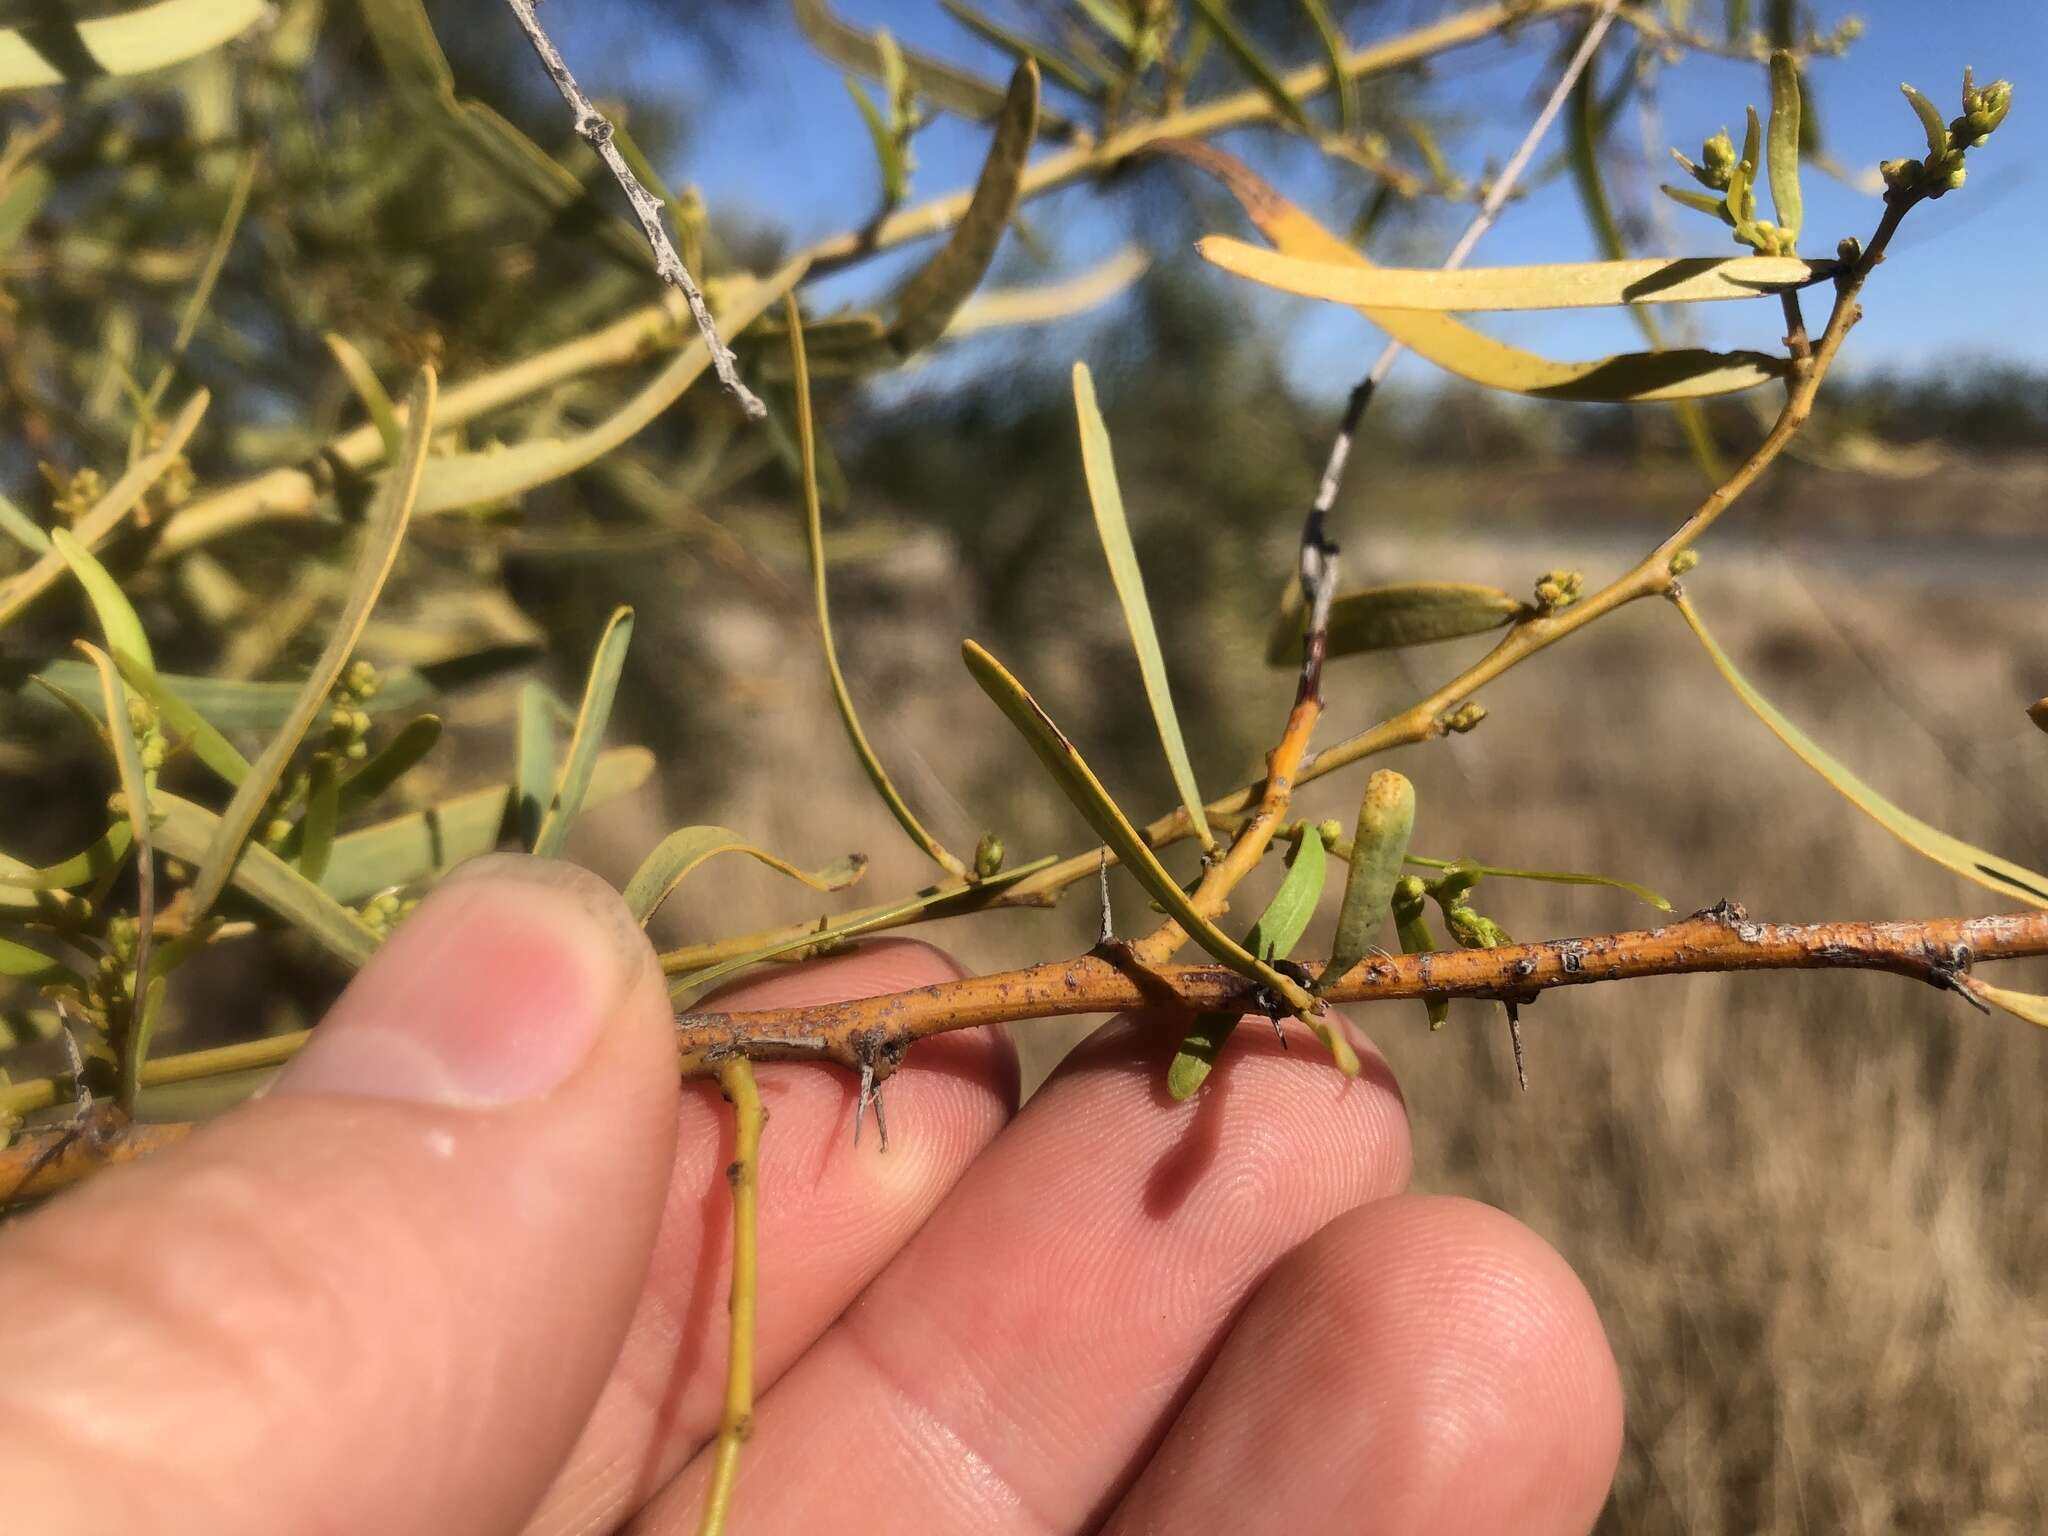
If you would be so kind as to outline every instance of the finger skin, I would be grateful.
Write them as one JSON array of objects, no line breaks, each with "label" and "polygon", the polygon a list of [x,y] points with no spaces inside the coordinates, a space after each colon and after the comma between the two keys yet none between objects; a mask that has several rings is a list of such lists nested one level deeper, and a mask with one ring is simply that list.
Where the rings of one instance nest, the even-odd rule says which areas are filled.
[{"label": "finger skin", "polygon": [[[1004,1032],[972,1029],[920,1045],[884,1086],[891,1141],[881,1153],[871,1111],[857,1148],[852,1139],[856,1086],[850,1075],[805,1064],[756,1068],[767,1111],[759,1178],[761,1273],[755,1359],[757,1394],[778,1378],[818,1337],[928,1217],[944,1194],[1014,1113],[1018,1085],[1016,1056]],[[731,1216],[725,1168],[732,1155],[732,1115],[713,1084],[685,1084],[681,1129],[653,1263],[618,1363],[586,1430],[528,1530],[547,1534],[608,1531],[671,1478],[717,1431],[723,1388]],[[948,956],[915,941],[886,940],[721,991],[715,1001],[726,1010],[817,1003],[923,986],[964,974]]]},{"label": "finger skin", "polygon": [[226,1116],[154,1162],[114,1171],[0,1234],[0,1479],[9,1530],[270,1536],[295,1531],[486,1533],[514,1529],[568,1449],[617,1352],[653,1239],[675,1131],[672,1023],[656,960],[614,893],[585,872],[523,860],[527,871],[435,890],[358,976],[327,1023],[370,1029],[401,1055],[416,1025],[487,1058],[496,1028],[525,1014],[538,1027],[474,1066],[469,1081],[513,1081],[547,1067],[547,1022],[587,1005],[604,1023],[551,1092],[490,1108],[365,1095],[375,1085],[403,1095],[435,1086],[432,1074],[378,1083],[367,1069],[351,1092],[279,1090]]},{"label": "finger skin", "polygon": [[1621,1444],[1621,1392],[1615,1364],[1589,1297],[1566,1263],[1532,1231],[1488,1206],[1446,1198],[1401,1195],[1342,1216],[1290,1256],[1262,1286],[1172,1431],[1108,1527],[1109,1536],[1227,1529],[1236,1536],[1314,1531],[1441,1536],[1578,1536],[1592,1528],[1612,1481]]},{"label": "finger skin", "polygon": [[[1404,1112],[1382,1061],[1368,1052],[1365,1077],[1345,1081],[1303,1034],[1283,1053],[1265,1020],[1248,1020],[1198,1098],[1177,1106],[1164,1095],[1164,1068],[1184,1023],[1151,1019],[1114,1024],[1068,1060],[843,1320],[760,1402],[738,1482],[734,1531],[973,1531],[991,1536],[1085,1529],[1103,1519],[1169,1425],[1242,1302],[1276,1260],[1341,1212],[1404,1186],[1412,1157]],[[706,1474],[702,1456],[635,1529],[665,1534],[691,1529]]]}]

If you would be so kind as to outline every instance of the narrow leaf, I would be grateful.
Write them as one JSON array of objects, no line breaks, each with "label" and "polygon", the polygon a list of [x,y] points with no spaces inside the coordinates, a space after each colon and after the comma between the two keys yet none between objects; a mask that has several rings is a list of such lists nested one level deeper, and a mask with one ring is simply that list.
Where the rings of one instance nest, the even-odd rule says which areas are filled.
[{"label": "narrow leaf", "polygon": [[882,196],[885,206],[892,208],[903,201],[908,194],[909,184],[904,145],[881,111],[856,79],[848,77],[843,81],[858,110],[869,133],[882,184]]},{"label": "narrow leaf", "polygon": [[1924,130],[1930,155],[1939,156],[1945,154],[1948,148],[1948,127],[1940,112],[1929,99],[1910,84],[1902,83],[1900,88],[1920,120]]},{"label": "narrow leaf", "polygon": [[[64,9],[33,6],[37,19],[20,27],[0,29],[0,91],[56,85],[97,76],[127,76],[169,67],[214,49],[249,28],[271,9],[265,0],[158,0],[114,14],[87,20],[72,20]],[[53,46],[52,29],[63,46]]]},{"label": "narrow leaf", "polygon": [[259,815],[348,661],[394,563],[407,528],[426,461],[435,391],[434,370],[423,368],[408,400],[407,432],[403,453],[390,469],[369,518],[362,550],[345,604],[323,652],[303,684],[289,716],[235,792],[202,859],[189,896],[191,919],[203,917],[225,888]]},{"label": "narrow leaf", "polygon": [[352,343],[338,333],[324,333],[323,339],[351,387],[364,407],[381,440],[387,461],[396,462],[400,454],[403,436],[395,405],[366,358]]},{"label": "narrow leaf", "polygon": [[[584,468],[635,436],[674,403],[709,368],[709,352],[699,336],[680,349],[677,355],[610,417],[571,436],[515,444],[496,451],[441,455],[428,462],[415,509],[424,516],[515,496]],[[724,304],[718,317],[728,343],[771,303],[791,288],[806,270],[807,260],[799,257],[768,277],[752,281]]]},{"label": "narrow leaf", "polygon": [[153,671],[153,654],[141,621],[121,588],[95,556],[62,527],[52,531],[52,546],[74,575],[89,598],[110,651],[115,657],[130,656]]},{"label": "narrow leaf", "polygon": [[1363,308],[1429,311],[1515,311],[1768,298],[1831,277],[1839,263],[1762,256],[1738,257],[1644,258],[1537,266],[1446,270],[1369,267],[1292,258],[1224,236],[1209,236],[1197,242],[1198,253],[1220,269],[1282,291]]},{"label": "narrow leaf", "polygon": [[1345,975],[1368,955],[1391,909],[1394,890],[1401,873],[1414,823],[1416,799],[1412,783],[1398,772],[1381,769],[1370,776],[1362,797],[1350,853],[1348,876],[1332,954],[1318,981],[1318,991]]},{"label": "narrow leaf", "polygon": [[[1413,646],[1482,633],[1510,624],[1526,611],[1525,605],[1504,590],[1477,584],[1444,582],[1400,583],[1342,594],[1333,601],[1329,618],[1327,655],[1332,657]],[[1304,614],[1300,604],[1298,584],[1292,583],[1269,639],[1266,659],[1270,665],[1292,667],[1299,664]]]},{"label": "narrow leaf", "polygon": [[0,494],[0,532],[12,538],[33,556],[40,556],[49,552],[52,547],[48,531],[23,512],[3,494]]},{"label": "narrow leaf", "polygon": [[559,857],[572,825],[582,809],[616,696],[634,626],[634,611],[628,606],[615,609],[599,641],[559,775],[531,847],[537,856]]},{"label": "narrow leaf", "polygon": [[721,826],[694,826],[671,833],[647,857],[623,890],[627,907],[643,926],[690,873],[712,856],[727,852],[740,853],[822,892],[838,891],[854,884],[866,871],[867,857],[855,853],[817,872],[806,872]]},{"label": "narrow leaf", "polygon": [[1712,638],[1688,600],[1680,597],[1676,604],[1723,678],[1751,710],[1790,749],[1846,799],[1919,853],[1969,880],[2005,895],[2014,895],[2036,908],[2048,908],[2048,877],[1957,839],[1900,810],[1831,756],[1752,687]]},{"label": "narrow leaf", "polygon": [[1085,475],[1097,529],[1173,781],[1204,851],[1215,845],[1175,709],[1163,657],[1116,476],[1111,441],[1098,407],[1091,375],[1085,363],[1074,364],[1072,377]]},{"label": "narrow leaf", "polygon": [[[359,902],[382,890],[407,886],[439,876],[466,860],[495,850],[513,791],[510,785],[497,784],[339,836],[320,889],[338,901]],[[584,803],[587,810],[636,790],[648,779],[655,763],[645,748],[629,747],[604,752],[595,763]]]},{"label": "narrow leaf", "polygon": [[[1258,958],[1269,963],[1288,956],[1313,917],[1325,886],[1327,862],[1325,846],[1315,828],[1305,828],[1279,887],[1247,937],[1247,945]],[[1177,1102],[1192,1096],[1206,1079],[1240,1016],[1229,1012],[1205,1012],[1197,1015],[1167,1071],[1168,1094]]]},{"label": "narrow leaf", "polygon": [[909,281],[900,294],[888,341],[900,357],[908,357],[935,342],[985,275],[1019,200],[1024,169],[1037,128],[1040,104],[1038,67],[1027,59],[1015,69],[993,140],[967,208],[940,250]]},{"label": "narrow leaf", "polygon": [[83,994],[87,989],[87,983],[73,969],[59,960],[31,947],[0,936],[0,976],[30,985],[41,986],[60,982],[74,987]]},{"label": "narrow leaf", "polygon": [[[1672,910],[1671,903],[1658,893],[1641,884],[1620,878],[1579,872],[1520,869],[1485,865],[1471,865],[1481,877],[1524,879],[1544,883],[1606,887],[1621,890],[1652,907],[1667,912]],[[1471,862],[1438,859],[1410,853],[1406,859],[1407,863],[1440,870]]]},{"label": "narrow leaf", "polygon": [[1802,103],[1799,73],[1790,53],[1782,49],[1772,52],[1770,64],[1771,96],[1767,166],[1776,220],[1789,248],[1803,225],[1803,200],[1800,182],[1800,161],[1802,138]]},{"label": "narrow leaf", "polygon": [[945,337],[953,339],[988,330],[1046,324],[1088,311],[1124,293],[1150,268],[1150,256],[1141,245],[1126,245],[1107,260],[1071,278],[1052,283],[977,292],[962,305],[946,328]]},{"label": "narrow leaf", "polygon": [[1955,984],[1968,995],[1984,1003],[1998,1008],[2013,1016],[2038,1026],[2048,1027],[2048,997],[2016,991],[1991,984],[1974,975],[1965,973],[1955,977]]},{"label": "narrow leaf", "polygon": [[1734,223],[1724,200],[1700,191],[1667,184],[1660,184],[1660,190],[1673,200],[1683,205],[1714,217],[1724,224]]},{"label": "narrow leaf", "polygon": [[[378,937],[358,916],[265,847],[252,843],[243,848],[230,876],[234,888],[301,931],[352,968],[362,965],[376,949]],[[224,824],[213,812],[177,796],[159,791],[153,802],[159,820],[154,828],[156,846],[169,856],[194,864],[202,863]]]},{"label": "narrow leaf", "polygon": [[794,299],[785,297],[785,314],[789,335],[797,412],[802,486],[805,503],[807,545],[811,570],[815,614],[832,692],[845,732],[872,786],[906,834],[924,853],[957,879],[970,879],[969,868],[927,831],[896,788],[866,736],[840,666],[830,617],[817,469],[817,446],[801,317]]},{"label": "narrow leaf", "polygon": [[339,813],[345,817],[365,809],[376,802],[404,774],[426,757],[437,743],[442,732],[442,722],[438,716],[422,715],[408,722],[380,750],[373,754],[340,784]]},{"label": "narrow leaf", "polygon": [[1079,68],[1055,51],[1034,39],[1006,28],[958,0],[940,0],[943,9],[957,21],[992,45],[1020,60],[1030,58],[1045,75],[1092,102],[1099,102],[1103,94],[1100,85]]},{"label": "narrow leaf", "polygon": [[238,786],[250,772],[247,760],[225,737],[144,661],[117,651],[114,659],[125,680],[152,704],[165,728],[192,748],[194,755],[229,786]]},{"label": "narrow leaf", "polygon": [[301,834],[297,860],[300,871],[308,880],[317,884],[324,874],[334,846],[339,816],[340,782],[335,760],[331,754],[323,753],[315,757],[310,770],[306,799],[306,811],[299,830]]},{"label": "narrow leaf", "polygon": [[127,1018],[118,1032],[120,1090],[117,1102],[125,1113],[133,1114],[142,1058],[147,1045],[150,947],[154,920],[154,865],[150,784],[129,719],[126,690],[110,657],[87,642],[77,641],[77,646],[97,670],[101,685],[103,706],[110,724],[109,734],[134,847],[138,874],[138,900],[133,977]]},{"label": "narrow leaf", "polygon": [[[1634,401],[1696,398],[1740,391],[1787,375],[1786,360],[1760,353],[1715,353],[1692,349],[1617,355],[1585,362],[1557,362],[1491,338],[1448,315],[1421,311],[1374,308],[1361,311],[1382,331],[1448,371],[1487,387],[1549,398],[1594,401]],[[1312,261],[1371,267],[1366,257],[1288,202],[1238,161],[1207,145],[1168,138],[1146,146],[1149,151],[1171,153],[1208,171],[1230,190],[1268,241],[1284,254]]]},{"label": "narrow leaf", "polygon": [[1348,67],[1348,54],[1343,37],[1324,0],[1299,0],[1322,45],[1331,78],[1335,81],[1339,134],[1351,138],[1359,128],[1359,114],[1357,81]]},{"label": "narrow leaf", "polygon": [[982,647],[970,640],[963,642],[963,655],[971,675],[1016,727],[1073,804],[1132,875],[1193,940],[1222,963],[1270,988],[1316,1030],[1349,1076],[1358,1070],[1356,1057],[1341,1033],[1319,1017],[1319,1006],[1306,988],[1249,952],[1198,911],[1105,790],[1072,743],[1015,678]]},{"label": "narrow leaf", "polygon": [[132,829],[125,819],[115,823],[88,847],[71,857],[43,867],[34,867],[0,854],[0,885],[16,890],[66,890],[100,879],[117,866],[132,843]]},{"label": "narrow leaf", "polygon": [[[1001,117],[1006,109],[1006,94],[991,81],[913,50],[899,50],[918,95],[935,108],[978,121]],[[884,78],[885,63],[881,46],[874,35],[846,24],[833,14],[823,0],[791,0],[798,24],[810,44],[834,63],[877,80]],[[1069,124],[1048,114],[1048,125],[1056,125],[1063,134],[1071,129]]]},{"label": "narrow leaf", "polygon": [[558,715],[559,707],[550,689],[536,679],[523,684],[518,695],[514,777],[514,832],[522,847],[534,849],[551,799],[559,762]]},{"label": "narrow leaf", "polygon": [[803,933],[676,977],[670,984],[670,996],[676,1002],[752,965],[802,952],[842,944],[860,935],[893,925],[921,913],[942,917],[949,906],[966,908],[966,904],[985,902],[991,894],[1049,866],[1056,856],[1048,855],[966,888],[955,884],[930,887],[900,902],[866,910],[835,923],[824,923]]},{"label": "narrow leaf", "polygon": [[[1397,882],[1391,908],[1399,941],[1405,955],[1434,953],[1437,947],[1427,921],[1425,889],[1420,879],[1408,875]],[[1440,995],[1424,997],[1426,1017],[1431,1031],[1440,1030],[1448,1016],[1448,999]]]},{"label": "narrow leaf", "polygon": [[[1280,116],[1311,136],[1316,132],[1301,101],[1287,86],[1278,72],[1237,24],[1229,9],[1227,0],[1194,0],[1203,21],[1246,77],[1274,105]],[[1348,79],[1339,69],[1339,79]]]}]

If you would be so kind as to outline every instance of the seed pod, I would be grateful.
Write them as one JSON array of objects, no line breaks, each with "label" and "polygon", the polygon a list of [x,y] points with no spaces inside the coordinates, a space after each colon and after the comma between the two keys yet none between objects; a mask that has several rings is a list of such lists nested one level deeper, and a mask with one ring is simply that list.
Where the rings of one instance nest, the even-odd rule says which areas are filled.
[{"label": "seed pod", "polygon": [[1366,956],[1388,912],[1412,834],[1416,797],[1411,782],[1394,770],[1379,770],[1369,778],[1361,803],[1335,945],[1317,987],[1333,983]]}]

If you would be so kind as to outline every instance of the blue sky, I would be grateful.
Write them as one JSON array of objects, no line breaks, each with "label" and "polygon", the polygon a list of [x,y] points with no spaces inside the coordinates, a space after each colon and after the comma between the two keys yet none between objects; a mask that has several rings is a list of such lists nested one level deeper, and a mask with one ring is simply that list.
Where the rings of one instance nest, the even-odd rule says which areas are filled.
[{"label": "blue sky", "polygon": [[[1973,157],[1964,191],[1916,211],[1897,240],[1845,362],[1855,369],[1939,370],[1959,358],[1988,358],[2048,367],[2048,211],[2048,7],[2039,0],[1880,0],[1844,7],[1822,1],[1824,20],[1859,14],[1867,28],[1844,59],[1817,61],[1812,77],[1830,151],[1852,168],[1924,148],[1917,122],[1896,88],[1908,79],[1953,114],[1964,63],[2016,82],[2015,108],[2004,129]],[[715,211],[771,224],[800,241],[859,224],[874,211],[879,184],[865,130],[835,68],[810,52],[784,9],[739,41],[737,61],[715,79],[676,43],[605,26],[599,11],[563,28],[572,60],[594,91],[630,87],[679,100],[693,128],[673,175],[700,185]],[[1509,150],[1532,111],[1549,48],[1484,42],[1443,59],[1444,102],[1492,126],[1476,127],[1451,148],[1460,170],[1471,175]],[[1766,104],[1760,68],[1692,57],[1662,74],[1663,136],[1695,153],[1700,138],[1725,124],[1738,135],[1745,103]],[[1560,181],[1508,209],[1473,257],[1474,264],[1587,259],[1596,255],[1570,186]],[[1379,338],[1363,320],[1337,308],[1247,294],[1247,302],[1284,325],[1298,374],[1342,379],[1378,349]],[[886,25],[903,41],[1000,75],[1002,58],[951,21],[933,0],[836,0],[841,15],[862,25]],[[1585,313],[1486,317],[1488,330],[1558,356],[1592,356],[1641,344],[1625,316]],[[1033,206],[1035,226],[1058,229],[1060,266],[1077,268],[1119,245],[1125,233],[1090,189],[1075,189]],[[986,144],[986,129],[944,122],[919,137],[915,199],[971,182]],[[1811,171],[1806,177],[1807,249],[1824,254],[1842,234],[1866,234],[1877,218],[1876,200]],[[1759,304],[1691,307],[1707,343],[1771,345],[1779,317]],[[1733,251],[1719,225],[1671,205],[1665,227],[1687,252]],[[1286,181],[1303,205],[1341,227],[1358,204],[1355,191],[1339,201],[1325,178]],[[879,262],[836,279],[821,297],[859,299],[886,287],[902,265]],[[1397,258],[1423,265],[1439,258],[1458,227],[1447,221]],[[1275,135],[1251,128],[1221,141],[1259,163]]]}]

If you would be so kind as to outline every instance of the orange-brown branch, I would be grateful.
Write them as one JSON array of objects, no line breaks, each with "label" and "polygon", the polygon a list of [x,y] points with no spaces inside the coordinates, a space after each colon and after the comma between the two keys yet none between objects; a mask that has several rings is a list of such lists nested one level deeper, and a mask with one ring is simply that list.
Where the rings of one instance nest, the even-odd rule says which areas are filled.
[{"label": "orange-brown branch", "polygon": [[[1641,977],[1741,970],[1848,968],[1886,970],[1943,986],[1974,961],[2048,954],[2048,912],[1896,923],[1845,922],[1793,925],[1751,922],[1736,908],[1723,907],[1656,929],[1473,950],[1371,958],[1322,994],[1336,1004],[1430,997],[1524,998],[1551,988]],[[1090,956],[835,1004],[747,1012],[688,1014],[678,1020],[678,1045],[685,1072],[715,1072],[717,1061],[736,1052],[757,1060],[825,1061],[887,1073],[918,1040],[953,1030],[1050,1016],[1147,1008],[1261,1011],[1256,986],[1221,965],[1122,967],[1101,955]]]}]

